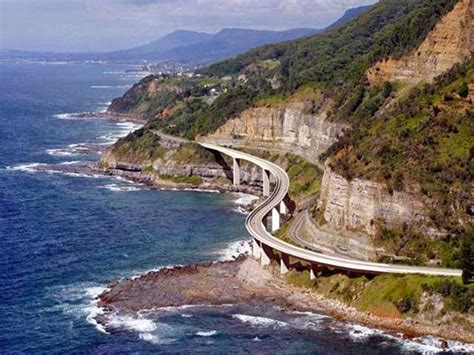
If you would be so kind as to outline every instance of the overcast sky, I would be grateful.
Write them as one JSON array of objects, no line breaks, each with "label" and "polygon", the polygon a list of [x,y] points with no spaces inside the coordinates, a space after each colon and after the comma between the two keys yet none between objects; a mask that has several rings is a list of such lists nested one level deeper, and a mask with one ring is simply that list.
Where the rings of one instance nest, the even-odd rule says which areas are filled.
[{"label": "overcast sky", "polygon": [[342,15],[345,9],[373,3],[377,0],[0,0],[0,48],[57,51],[102,51],[126,48],[149,42],[175,30],[182,29],[209,32],[215,32],[226,27],[233,27],[280,30],[298,27],[324,27]]}]

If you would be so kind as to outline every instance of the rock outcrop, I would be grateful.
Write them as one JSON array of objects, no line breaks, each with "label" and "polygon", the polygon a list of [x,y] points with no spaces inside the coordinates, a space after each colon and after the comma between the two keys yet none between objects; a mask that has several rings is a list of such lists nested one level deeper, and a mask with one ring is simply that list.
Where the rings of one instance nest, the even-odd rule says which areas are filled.
[{"label": "rock outcrop", "polygon": [[332,171],[327,167],[323,176],[319,206],[325,220],[330,227],[341,233],[364,233],[374,236],[377,232],[378,222],[382,222],[385,227],[390,228],[397,227],[405,223],[423,223],[426,219],[424,204],[407,192],[397,192],[389,193],[384,185],[372,181],[359,179],[348,180]]},{"label": "rock outcrop", "polygon": [[[162,157],[152,160],[147,159],[129,161],[129,157],[119,154],[112,148],[105,150],[100,159],[99,168],[108,174],[120,176],[152,185],[158,187],[187,188],[191,187],[198,188],[250,192],[259,191],[261,182],[261,169],[254,165],[243,161],[241,163],[241,186],[233,187],[232,159],[218,154],[213,154],[206,151],[205,156],[200,156],[198,152],[202,152],[197,145],[188,143],[184,144],[178,140],[170,141],[171,137],[167,138],[162,138],[160,146],[167,149]],[[184,160],[181,155],[184,149],[187,153]]]},{"label": "rock outcrop", "polygon": [[316,114],[306,113],[308,107],[311,103],[290,101],[285,103],[269,107],[263,107],[251,108],[245,111],[237,117],[228,121],[213,133],[205,137],[206,141],[213,142],[217,144],[239,147],[243,146],[268,150],[277,150],[287,152],[304,157],[312,162],[317,162],[319,155],[327,150],[337,139],[347,126],[343,124],[331,122],[327,120],[329,106],[327,102]]},{"label": "rock outcrop", "polygon": [[453,67],[456,63],[461,63],[472,57],[474,50],[474,28],[473,24],[474,12],[474,0],[460,0],[453,10],[443,17],[442,19],[428,35],[421,45],[410,53],[399,59],[389,58],[383,61],[377,63],[368,71],[367,75],[371,83],[379,83],[385,81],[397,80],[411,83],[415,83],[422,80],[429,81]]}]

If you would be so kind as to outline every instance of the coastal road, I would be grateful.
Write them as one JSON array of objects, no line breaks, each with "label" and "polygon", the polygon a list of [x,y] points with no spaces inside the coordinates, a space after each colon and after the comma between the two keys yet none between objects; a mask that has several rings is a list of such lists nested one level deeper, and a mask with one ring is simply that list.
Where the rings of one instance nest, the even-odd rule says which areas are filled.
[{"label": "coastal road", "polygon": [[285,242],[269,233],[264,225],[266,218],[273,210],[278,208],[287,195],[289,184],[289,178],[286,172],[277,165],[265,160],[240,151],[208,143],[198,143],[202,146],[207,149],[216,151],[234,158],[248,161],[270,172],[275,178],[275,182],[274,187],[269,197],[254,209],[248,216],[246,220],[246,228],[254,239],[258,241],[263,249],[268,247],[285,255],[306,261],[316,265],[347,271],[351,271],[359,273],[376,274],[390,273],[399,274],[417,274],[447,276],[462,276],[462,270],[454,269],[388,264],[369,262],[327,255],[313,251],[308,250]]}]

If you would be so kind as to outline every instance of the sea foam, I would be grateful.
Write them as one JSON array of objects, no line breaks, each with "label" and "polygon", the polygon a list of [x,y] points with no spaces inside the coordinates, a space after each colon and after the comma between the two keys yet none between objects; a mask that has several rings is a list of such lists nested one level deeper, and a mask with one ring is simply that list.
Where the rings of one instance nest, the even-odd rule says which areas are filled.
[{"label": "sea foam", "polygon": [[250,241],[235,241],[228,244],[226,248],[217,252],[220,256],[217,261],[231,261],[236,259],[240,256],[246,255],[250,255],[252,248]]},{"label": "sea foam", "polygon": [[261,326],[266,327],[283,328],[288,326],[290,325],[286,322],[264,317],[247,315],[241,314],[234,314],[231,318],[237,319],[242,322],[247,323],[253,326]]}]

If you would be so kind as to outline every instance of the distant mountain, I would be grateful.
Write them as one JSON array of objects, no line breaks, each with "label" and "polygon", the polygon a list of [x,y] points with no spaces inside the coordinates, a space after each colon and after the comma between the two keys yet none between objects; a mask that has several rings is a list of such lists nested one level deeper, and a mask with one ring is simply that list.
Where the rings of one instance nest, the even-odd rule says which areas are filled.
[{"label": "distant mountain", "polygon": [[[322,31],[324,29],[300,28],[283,31],[272,31],[234,28],[226,28],[215,34],[181,30],[176,31],[148,44],[128,49],[101,53],[61,53],[8,50],[0,50],[0,58],[36,59],[43,60],[96,60],[119,61],[164,61],[168,60],[201,63],[216,61],[232,57],[249,50],[260,46],[297,39],[306,36],[310,36]],[[343,17],[336,21],[330,28],[341,25],[366,10],[371,6],[363,6],[346,11]]]},{"label": "distant mountain", "polygon": [[199,43],[212,39],[213,35],[208,33],[180,30],[171,33],[159,39],[145,45],[136,47],[129,49],[110,52],[100,54],[101,57],[105,58],[125,60],[127,59],[138,60],[154,59],[158,58],[161,53],[180,47],[193,45]]},{"label": "distant mountain", "polygon": [[221,31],[214,35],[208,40],[192,45],[179,47],[160,53],[158,58],[164,60],[180,60],[198,62],[214,61],[234,56],[247,50],[267,44],[275,43],[294,39],[315,34],[322,30],[306,28],[283,31],[266,31],[245,29],[229,28]]},{"label": "distant mountain", "polygon": [[372,7],[372,5],[368,5],[366,6],[362,6],[353,8],[346,10],[342,17],[340,18],[329,26],[328,29],[330,29],[341,26],[342,25],[366,11],[370,8]]}]

